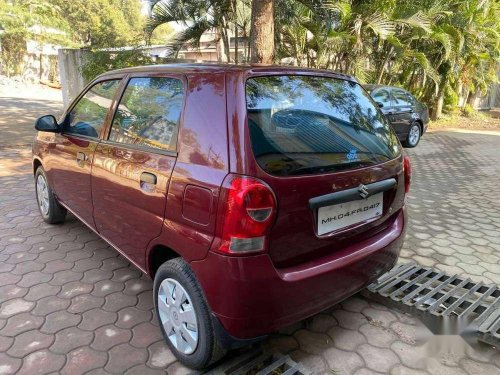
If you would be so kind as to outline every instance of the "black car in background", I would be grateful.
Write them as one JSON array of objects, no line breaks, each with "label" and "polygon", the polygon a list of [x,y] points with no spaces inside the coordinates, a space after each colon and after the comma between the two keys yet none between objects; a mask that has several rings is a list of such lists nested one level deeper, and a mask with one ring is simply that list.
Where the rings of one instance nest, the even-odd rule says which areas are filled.
[{"label": "black car in background", "polygon": [[409,93],[401,88],[381,85],[365,85],[364,87],[370,94],[374,101],[378,103],[382,111],[386,116],[391,124],[397,135],[405,147],[415,147],[427,129],[429,118],[428,107],[424,104],[419,102]]}]

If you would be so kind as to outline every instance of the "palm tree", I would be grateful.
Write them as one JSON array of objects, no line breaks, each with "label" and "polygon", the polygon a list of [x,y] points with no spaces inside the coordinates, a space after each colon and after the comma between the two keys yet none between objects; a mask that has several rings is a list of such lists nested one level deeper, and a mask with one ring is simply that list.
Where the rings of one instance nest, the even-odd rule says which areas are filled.
[{"label": "palm tree", "polygon": [[209,31],[215,32],[217,36],[217,42],[220,43],[222,48],[219,48],[219,60],[223,62],[229,62],[229,37],[228,33],[234,13],[233,0],[210,0],[206,1],[198,0],[184,1],[180,0],[158,1],[153,7],[151,17],[147,23],[146,28],[146,34],[150,37],[153,31],[159,26],[165,23],[176,22],[183,24],[184,30],[176,34],[170,44],[173,50],[178,52],[181,47],[187,43],[197,47],[203,34]]},{"label": "palm tree", "polygon": [[[405,87],[429,105],[434,118],[440,116],[444,103],[456,105],[460,94],[465,91],[469,103],[492,82],[496,81],[496,73],[499,67],[500,35],[500,4],[494,0],[388,0],[374,2],[367,0],[225,0],[204,2],[197,0],[186,2],[179,0],[170,0],[156,5],[153,17],[148,24],[148,31],[164,22],[177,21],[186,24],[186,29],[175,37],[172,45],[179,46],[186,42],[196,43],[206,30],[215,30],[228,54],[227,28],[233,27],[236,35],[251,36],[251,58],[253,62],[270,63],[276,61],[303,66],[329,69],[356,75],[361,82],[393,84]],[[249,17],[250,5],[252,9],[251,23]]]}]

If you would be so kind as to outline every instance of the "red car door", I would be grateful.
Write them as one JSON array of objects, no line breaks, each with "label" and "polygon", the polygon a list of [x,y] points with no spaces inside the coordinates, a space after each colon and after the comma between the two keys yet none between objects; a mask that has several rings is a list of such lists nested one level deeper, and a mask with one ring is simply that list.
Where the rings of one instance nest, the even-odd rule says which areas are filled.
[{"label": "red car door", "polygon": [[63,129],[61,134],[56,134],[45,165],[49,179],[59,200],[88,225],[94,229],[91,189],[91,170],[95,150],[99,142],[99,138],[109,116],[111,107],[121,81],[118,77],[118,79],[108,79],[95,83],[83,93],[66,114],[62,124]]},{"label": "red car door", "polygon": [[178,129],[184,94],[184,78],[172,76],[150,76],[144,74],[137,76],[131,75],[124,90],[105,138],[97,147],[95,151],[92,172],[92,190],[95,224],[99,233],[138,266],[144,269],[145,250],[152,239],[160,235],[162,229],[169,181],[176,159],[176,146]]}]

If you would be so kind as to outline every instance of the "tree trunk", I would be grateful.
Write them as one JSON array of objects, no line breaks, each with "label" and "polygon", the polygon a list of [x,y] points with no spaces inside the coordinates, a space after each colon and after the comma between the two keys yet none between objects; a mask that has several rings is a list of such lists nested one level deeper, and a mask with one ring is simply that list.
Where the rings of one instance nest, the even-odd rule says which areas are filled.
[{"label": "tree trunk", "polygon": [[478,96],[479,92],[480,91],[476,88],[474,92],[470,91],[469,90],[468,96],[466,102],[466,103],[474,108],[476,100]]},{"label": "tree trunk", "polygon": [[435,107],[432,112],[431,119],[434,121],[441,117],[442,113],[443,106],[444,100],[444,91],[439,93],[438,98],[436,102]]},{"label": "tree trunk", "polygon": [[[465,99],[463,96],[463,83],[460,79],[456,87],[456,92],[458,99],[458,106],[461,107],[465,104]],[[463,102],[461,105],[461,101],[463,100]]]},{"label": "tree trunk", "polygon": [[238,43],[238,27],[236,23],[235,22],[234,31],[235,34],[234,39],[234,51],[235,49],[234,62],[236,64],[238,64]]},{"label": "tree trunk", "polygon": [[444,94],[447,81],[447,76],[445,75],[446,76],[442,76],[442,78],[438,88],[437,98],[434,104],[432,105],[431,110],[431,118],[432,120],[436,120],[441,117],[442,113],[443,106],[444,100]]},{"label": "tree trunk", "polygon": [[441,82],[439,83],[436,102],[432,104],[431,111],[431,119],[434,120],[438,119],[442,114],[443,105],[444,101],[444,95],[446,87],[448,80],[448,74],[451,68],[450,63],[444,63],[437,69],[441,76]]},{"label": "tree trunk", "polygon": [[238,33],[237,14],[237,0],[233,0],[233,7],[234,27],[234,52],[235,50],[234,59],[234,63],[238,65]]},{"label": "tree trunk", "polygon": [[43,76],[42,74],[43,66],[43,56],[42,51],[40,51],[39,68],[39,81],[41,81]]},{"label": "tree trunk", "polygon": [[251,63],[273,64],[274,59],[274,0],[253,0],[252,3],[251,26],[251,38],[250,45]]},{"label": "tree trunk", "polygon": [[224,62],[229,62],[230,60],[230,51],[229,38],[226,27],[225,27],[222,35],[224,51],[225,58]]},{"label": "tree trunk", "polygon": [[229,48],[227,40],[227,33],[225,33],[224,28],[220,28],[218,32],[217,49],[216,47],[218,62],[228,62],[229,60],[228,50]]},{"label": "tree trunk", "polygon": [[388,62],[391,54],[392,54],[392,45],[384,58],[383,62],[378,73],[377,82],[375,83],[380,84],[382,81],[383,75],[384,73]]}]

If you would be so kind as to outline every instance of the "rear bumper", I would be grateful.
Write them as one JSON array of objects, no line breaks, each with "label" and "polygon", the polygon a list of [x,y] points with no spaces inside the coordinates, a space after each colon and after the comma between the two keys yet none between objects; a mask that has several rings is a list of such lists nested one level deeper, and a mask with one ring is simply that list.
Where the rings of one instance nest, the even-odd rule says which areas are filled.
[{"label": "rear bumper", "polygon": [[264,335],[311,316],[339,302],[360,290],[389,269],[396,263],[405,236],[406,226],[406,211],[402,209],[390,227],[382,232],[349,248],[299,266],[283,269],[276,269],[267,254],[244,257],[230,257],[210,252],[204,260],[192,262],[191,265],[201,284],[213,313],[217,317],[227,334],[238,339],[248,339]]}]

